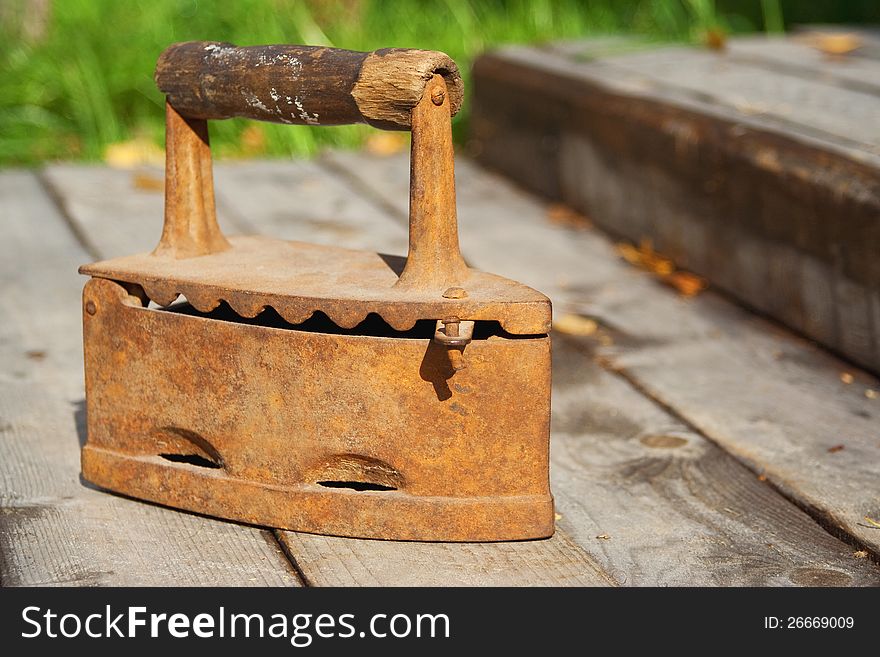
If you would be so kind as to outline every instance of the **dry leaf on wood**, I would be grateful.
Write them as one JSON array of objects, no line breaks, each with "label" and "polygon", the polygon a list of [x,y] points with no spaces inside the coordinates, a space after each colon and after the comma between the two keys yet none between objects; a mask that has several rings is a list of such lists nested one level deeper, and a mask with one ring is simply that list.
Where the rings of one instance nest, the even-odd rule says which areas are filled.
[{"label": "dry leaf on wood", "polygon": [[707,287],[707,281],[701,277],[689,272],[680,270],[674,272],[663,278],[663,282],[674,288],[681,294],[686,297],[691,297],[696,295]]},{"label": "dry leaf on wood", "polygon": [[638,247],[632,244],[622,242],[615,245],[618,254],[631,264],[647,270],[657,275],[664,276],[672,273],[675,269],[674,263],[669,259],[662,256],[653,249],[653,245],[651,239],[642,239]]},{"label": "dry leaf on wood", "polygon": [[553,330],[562,333],[571,335],[584,336],[593,335],[598,330],[598,323],[594,320],[580,315],[572,314],[566,314],[553,321]]},{"label": "dry leaf on wood", "polygon": [[551,223],[570,228],[578,229],[582,230],[592,228],[592,221],[569,206],[559,203],[555,203],[548,206],[546,214]]},{"label": "dry leaf on wood", "polygon": [[164,191],[164,178],[141,172],[139,173],[135,173],[132,178],[132,184],[134,188],[146,191]]},{"label": "dry leaf on wood", "polygon": [[151,140],[143,137],[138,137],[128,141],[111,144],[105,149],[104,160],[109,166],[117,168],[132,168],[143,165],[153,165],[160,166],[164,165],[164,150]]},{"label": "dry leaf on wood", "polygon": [[725,50],[727,43],[727,35],[725,31],[718,27],[714,27],[705,31],[702,36],[702,40],[705,46],[712,50],[720,51]]},{"label": "dry leaf on wood", "polygon": [[393,155],[403,151],[408,147],[409,141],[405,133],[384,131],[372,133],[367,139],[364,146],[365,150],[371,154],[385,157]]},{"label": "dry leaf on wood", "polygon": [[651,240],[646,238],[641,240],[639,246],[624,242],[617,243],[614,248],[622,258],[633,265],[650,272],[656,276],[664,283],[675,289],[681,294],[686,297],[694,296],[708,287],[707,280],[693,273],[683,270],[678,270],[673,261],[655,251]]},{"label": "dry leaf on wood", "polygon": [[857,35],[853,33],[842,33],[824,33],[812,35],[812,45],[825,54],[838,57],[846,55],[860,48],[863,44],[862,39]]}]

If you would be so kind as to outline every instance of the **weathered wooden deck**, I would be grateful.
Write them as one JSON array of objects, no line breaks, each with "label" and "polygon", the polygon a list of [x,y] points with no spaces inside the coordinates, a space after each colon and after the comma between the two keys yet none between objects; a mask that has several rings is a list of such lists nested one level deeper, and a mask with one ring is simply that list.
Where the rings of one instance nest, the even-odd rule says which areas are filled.
[{"label": "weathered wooden deck", "polygon": [[[839,27],[833,34],[821,29],[785,37],[744,37],[731,40],[724,50],[641,42],[619,37],[507,48],[482,56],[474,66],[472,150],[480,162],[547,196],[565,202],[594,219],[603,228],[634,241],[650,238],[656,248],[756,309],[876,372],[880,372],[880,124],[880,39],[874,31],[841,38]],[[848,38],[854,50],[846,54],[829,54]]]},{"label": "weathered wooden deck", "polygon": [[[557,317],[572,313],[596,320],[599,329],[587,335],[554,333],[552,479],[559,517],[557,534],[550,540],[499,544],[420,544],[332,538],[245,526],[171,510],[98,491],[80,481],[78,450],[84,438],[79,265],[87,261],[151,249],[160,235],[163,195],[148,182],[161,176],[94,166],[53,165],[42,171],[0,171],[0,305],[4,319],[0,327],[0,575],[2,585],[870,585],[880,584],[880,529],[865,517],[880,520],[880,415],[879,382],[776,326],[752,315],[710,290],[688,299],[617,257],[611,241],[598,230],[563,226],[548,219],[547,205],[462,158],[458,163],[459,215],[464,255],[474,266],[518,279],[551,295]],[[227,233],[255,233],[405,254],[408,158],[332,152],[313,162],[251,162],[216,166],[218,212]]]}]

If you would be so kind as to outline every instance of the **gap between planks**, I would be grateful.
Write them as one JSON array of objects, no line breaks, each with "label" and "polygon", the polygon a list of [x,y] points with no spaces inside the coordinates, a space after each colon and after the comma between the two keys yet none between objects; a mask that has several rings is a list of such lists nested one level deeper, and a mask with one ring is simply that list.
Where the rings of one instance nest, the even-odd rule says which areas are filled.
[{"label": "gap between planks", "polygon": [[[844,542],[857,550],[867,550],[873,562],[880,564],[880,552],[874,546],[866,544],[847,532],[837,524],[831,516],[821,508],[806,502],[785,487],[771,480],[765,480],[766,484],[782,497],[806,513],[821,527],[832,536]],[[626,370],[614,366],[613,362],[600,356],[596,359],[600,363],[605,363],[604,368],[624,380],[636,390],[679,421],[693,431],[700,434],[707,440],[724,449],[724,445],[716,442],[710,436],[706,435],[683,414],[661,398],[656,395],[635,376]],[[764,472],[752,463],[744,460],[745,465],[760,478]],[[766,319],[770,323],[779,324],[774,319]],[[729,297],[730,302],[735,302],[735,298]]]}]

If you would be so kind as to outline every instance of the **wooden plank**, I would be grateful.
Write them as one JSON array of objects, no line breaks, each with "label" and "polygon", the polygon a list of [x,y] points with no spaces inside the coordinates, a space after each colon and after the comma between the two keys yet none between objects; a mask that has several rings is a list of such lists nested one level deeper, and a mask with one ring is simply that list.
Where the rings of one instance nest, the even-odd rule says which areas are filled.
[{"label": "wooden plank", "polygon": [[[880,544],[878,532],[864,526],[863,516],[880,513],[876,484],[880,468],[880,443],[876,440],[877,402],[864,396],[865,390],[880,390],[877,379],[837,360],[710,293],[689,302],[660,287],[647,276],[618,264],[618,274],[610,279],[604,277],[614,257],[606,241],[602,257],[597,259],[595,242],[606,240],[588,233],[560,240],[557,228],[548,226],[542,207],[522,208],[506,216],[539,224],[542,230],[529,243],[543,243],[547,269],[570,282],[560,297],[615,331],[625,341],[616,346],[597,346],[600,353],[657,398],[755,470],[762,473],[820,519],[876,550]],[[508,242],[503,253],[509,257],[536,261],[535,249],[522,247],[516,252]],[[852,386],[841,385],[839,376],[842,371],[854,372],[857,380]],[[848,448],[831,454],[827,449],[843,442]],[[490,268],[503,274],[498,265]]]},{"label": "wooden plank", "polygon": [[[164,172],[156,167],[142,167],[130,170],[109,168],[99,165],[65,163],[52,165],[42,173],[57,201],[68,215],[76,218],[75,226],[92,251],[104,259],[130,254],[133,244],[139,253],[152,251],[158,243],[162,230],[164,200],[163,196]],[[222,229],[232,234],[248,232],[248,226],[237,221],[235,216],[219,203],[217,213]]]},{"label": "wooden plank", "polygon": [[829,84],[815,77],[809,79],[745,65],[722,54],[690,48],[669,47],[649,51],[620,55],[603,60],[602,65],[621,73],[626,81],[647,85],[669,85],[716,104],[730,108],[741,114],[770,116],[797,126],[801,130],[810,129],[850,141],[869,152],[880,153],[880,130],[873,127],[880,124],[880,106],[874,94]]},{"label": "wooden plank", "polygon": [[[311,161],[267,161],[241,163],[229,162],[215,168],[215,189],[218,217],[225,234],[260,233],[283,239],[302,240],[337,246],[405,253],[408,244],[406,229],[381,219],[381,210],[351,194],[344,185]],[[134,170],[110,169],[99,165],[55,164],[43,173],[68,213],[96,250],[105,258],[149,251],[158,243],[162,229],[163,207],[163,173],[154,167]]]},{"label": "wooden plank", "polygon": [[869,294],[870,318],[870,323],[873,328],[874,342],[874,359],[880,361],[880,338],[877,337],[880,332],[880,290],[875,290]]},{"label": "wooden plank", "polygon": [[[623,370],[657,400],[671,407],[715,441],[768,478],[788,496],[811,510],[812,515],[835,531],[848,534],[877,553],[880,539],[864,519],[865,515],[875,519],[880,507],[876,483],[878,479],[877,404],[864,393],[879,388],[877,379],[773,332],[773,327],[710,305],[708,299],[702,314],[718,334],[703,342],[672,338],[664,341],[649,333],[645,339],[655,344],[608,355],[615,367]],[[667,306],[651,319],[656,322],[682,321],[682,312]],[[854,384],[842,384],[839,376],[853,373]],[[746,335],[730,334],[731,326]]]},{"label": "wooden plank", "polygon": [[601,369],[594,360],[597,341],[558,334],[554,336],[553,482],[563,526],[582,545],[592,546],[591,552],[612,575],[630,585],[709,586],[805,585],[811,575],[824,585],[878,585],[880,570],[853,557],[853,549],[822,530],[813,520],[756,477],[753,472],[634,389],[628,382]]},{"label": "wooden plank", "polygon": [[837,332],[841,339],[843,351],[848,354],[853,354],[859,362],[869,362],[877,351],[880,340],[880,325],[875,325],[871,316],[871,291],[862,286],[856,285],[840,277],[835,277],[835,306],[837,310],[836,323]]},{"label": "wooden plank", "polygon": [[[875,61],[864,55],[874,51],[877,41],[866,34],[861,34],[853,32],[862,43],[862,47],[845,56],[831,56],[822,51],[816,33],[804,32],[793,35],[773,35],[769,34],[739,35],[727,41],[724,50],[717,54],[724,59],[774,72],[803,78],[870,94],[880,94],[880,69]],[[655,50],[663,44],[629,36],[617,36],[555,41],[537,47],[576,61],[585,62],[638,52]],[[850,33],[850,29],[843,29],[825,30],[836,33]]]},{"label": "wooden plank", "polygon": [[[287,532],[277,533],[311,585],[358,585],[371,582],[383,585],[475,584],[518,585],[607,585],[610,581],[590,557],[561,532],[551,541],[529,541],[512,546],[505,544],[469,545],[400,543],[331,538]],[[245,229],[291,239],[299,239],[395,253],[406,253],[406,228],[343,181],[313,163],[250,163],[223,164],[216,167],[217,202],[231,221]],[[96,244],[118,214],[135,224],[146,224],[157,210],[125,194],[131,175],[125,172],[111,172],[98,168],[50,167],[48,174],[54,186],[63,191],[74,224]],[[78,190],[100,188],[99,179],[115,177],[114,215],[102,214],[96,204],[86,208]],[[138,234],[119,232],[113,247],[124,253],[145,250]],[[159,228],[146,246],[152,245]]]},{"label": "wooden plank", "polygon": [[[854,340],[836,316],[849,313],[841,305],[842,298],[866,298],[880,283],[880,261],[876,258],[880,196],[879,159],[857,145],[829,134],[819,138],[813,129],[766,114],[745,114],[695,91],[619,73],[604,61],[580,62],[538,49],[512,49],[481,58],[476,65],[477,89],[474,113],[474,148],[482,161],[545,195],[570,203],[608,231],[636,242],[650,237],[656,248],[751,305],[877,372],[880,367],[868,340]],[[536,161],[542,172],[537,182],[528,174]],[[553,145],[550,152],[541,149],[545,137]],[[552,129],[541,121],[554,116]]]},{"label": "wooden plank", "polygon": [[457,544],[368,541],[285,532],[280,532],[283,541],[296,560],[307,583],[326,586],[604,586],[616,584],[564,531],[557,531],[552,538],[540,541]]},{"label": "wooden plank", "polygon": [[[607,58],[582,61],[566,53],[560,53],[548,48],[509,46],[484,56],[474,65],[476,73],[499,60],[508,66],[510,75],[523,75],[522,68],[542,78],[546,91],[560,92],[557,81],[567,86],[574,99],[584,92],[570,86],[588,84],[633,100],[647,99],[672,105],[718,119],[736,122],[747,128],[787,132],[790,137],[808,145],[819,146],[876,166],[880,161],[872,132],[857,132],[846,121],[861,121],[877,112],[874,95],[835,87],[831,85],[773,73],[766,81],[750,66],[725,59],[724,55],[680,46],[638,50]],[[798,102],[801,94],[812,94],[802,112]],[[774,84],[784,85],[785,94],[774,95]],[[821,114],[842,110],[842,114],[837,120]],[[513,90],[514,97],[524,102],[524,89]],[[846,109],[837,106],[844,100],[854,104]],[[553,93],[538,101],[545,101],[558,95]],[[681,64],[693,55],[694,63]],[[555,109],[550,103],[545,110],[551,112]],[[516,111],[525,111],[518,103]]]},{"label": "wooden plank", "polygon": [[658,40],[630,35],[605,35],[592,37],[588,39],[580,38],[556,40],[533,46],[547,52],[556,53],[573,60],[585,62],[616,55],[655,49],[659,46],[664,44]]},{"label": "wooden plank", "polygon": [[[706,342],[717,338],[717,318],[698,307],[706,299],[736,315],[732,326],[722,323],[733,335],[723,346],[740,358],[749,353],[738,340],[759,340],[767,332],[790,353],[815,353],[807,346],[758,322],[711,294],[685,302],[615,256],[608,239],[594,231],[575,231],[547,222],[547,206],[461,157],[458,162],[459,219],[463,252],[475,266],[520,280],[550,294],[556,308],[587,309],[605,326],[592,339],[579,343],[558,333],[554,338],[553,482],[562,526],[618,581],[634,584],[751,584],[806,583],[809,574],[800,568],[827,568],[826,582],[877,583],[877,567],[852,558],[853,549],[823,531],[814,521],[699,433],[645,398],[630,385],[595,366],[584,349],[607,360],[674,340]],[[331,167],[348,175],[359,190],[371,190],[402,219],[405,215],[406,157],[381,159],[353,153],[330,154]],[[674,363],[664,362],[670,378],[680,376],[698,393],[722,403],[728,390],[710,385],[719,376],[711,359],[683,375]],[[757,375],[774,377],[773,369],[764,364],[735,384],[748,389]],[[778,429],[768,422],[753,440],[773,440]],[[712,438],[727,448],[737,441],[737,434]],[[868,483],[864,476],[845,493],[857,502],[857,488]],[[808,431],[811,418],[803,419],[801,438],[820,440]],[[724,414],[751,412],[742,403]],[[836,371],[812,371],[814,381]],[[774,475],[765,463],[761,466],[772,482]],[[810,490],[818,498],[823,481]]]},{"label": "wooden plank", "polygon": [[174,512],[97,491],[79,482],[79,449],[84,432],[80,314],[81,280],[75,268],[89,259],[31,172],[8,171],[0,173],[0,244],[4,245],[0,266],[0,305],[4,318],[0,331],[0,360],[5,364],[0,379],[0,581],[5,586],[32,585],[296,585],[300,582],[269,532]]},{"label": "wooden plank", "polygon": [[[602,267],[593,268],[596,259],[594,243],[602,237],[588,233],[560,241],[556,229],[547,226],[542,208],[522,209],[507,216],[541,226],[530,242],[543,244],[547,267],[570,280],[569,294],[562,293],[577,309],[595,318],[621,337],[620,344],[596,348],[616,368],[623,368],[634,381],[720,445],[763,474],[822,521],[857,539],[876,552],[880,543],[877,532],[864,525],[863,516],[880,513],[876,484],[880,470],[880,445],[875,434],[879,410],[876,401],[865,396],[866,389],[880,390],[877,378],[848,366],[710,293],[687,301],[660,287],[643,274],[620,267],[619,275],[609,280],[603,277]],[[522,247],[515,253],[508,244],[504,253],[513,258],[535,257],[534,249]],[[840,384],[841,371],[853,372],[857,381],[849,386]],[[606,242],[603,263],[606,267],[614,257]],[[847,449],[831,453],[827,449],[843,443]]]},{"label": "wooden plank", "polygon": [[379,251],[395,254],[406,253],[408,242],[406,227],[387,221],[382,210],[352,191],[347,185],[313,162],[305,161],[259,161],[243,163],[225,163],[217,167],[215,187],[219,206],[248,232],[259,233],[283,239],[306,241],[349,248]]},{"label": "wooden plank", "polygon": [[807,35],[793,37],[761,35],[737,37],[728,41],[726,55],[733,60],[765,69],[770,68],[784,74],[793,75],[874,95],[880,95],[880,68],[875,61],[858,56],[857,52],[847,56],[831,57],[816,46],[817,40]]}]

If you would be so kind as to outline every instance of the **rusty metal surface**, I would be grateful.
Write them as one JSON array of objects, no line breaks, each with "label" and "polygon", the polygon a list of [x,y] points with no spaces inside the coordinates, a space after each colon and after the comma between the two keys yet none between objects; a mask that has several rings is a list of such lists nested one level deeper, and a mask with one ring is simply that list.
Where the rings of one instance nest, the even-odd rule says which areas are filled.
[{"label": "rusty metal surface", "polygon": [[82,267],[81,273],[142,285],[150,299],[163,306],[168,305],[182,293],[199,311],[208,312],[224,300],[242,317],[254,317],[266,307],[272,307],[290,323],[300,323],[317,311],[325,312],[338,325],[349,328],[358,324],[371,312],[378,314],[396,330],[408,330],[419,319],[439,319],[452,315],[471,320],[498,320],[508,332],[520,334],[546,334],[550,323],[550,302],[545,296],[528,287],[494,275],[471,270],[461,284],[467,292],[467,298],[453,299],[442,297],[442,290],[396,286],[403,258],[333,247],[259,237],[230,237],[231,249],[195,258],[176,259],[146,254],[119,258]]},{"label": "rusty metal surface", "polygon": [[548,478],[549,394],[550,338],[512,338],[494,336],[472,340],[464,349],[468,367],[454,371],[444,348],[432,341],[433,324],[422,338],[340,335],[246,324],[148,308],[116,282],[92,278],[83,290],[88,439],[83,455],[83,474],[88,481],[126,494],[211,515],[302,531],[362,537],[456,541],[506,540],[545,537],[553,533],[553,507]]},{"label": "rusty metal surface", "polygon": [[[548,537],[555,528],[549,483],[550,353],[550,302],[544,295],[513,281],[470,269],[459,253],[449,95],[442,75],[433,75],[412,114],[409,251],[407,258],[257,237],[225,238],[217,226],[207,125],[167,107],[165,223],[159,246],[150,254],[125,257],[80,268],[93,277],[85,286],[83,300],[88,439],[82,453],[83,476],[93,483],[129,495],[216,516],[301,531],[386,539],[461,541],[490,541]],[[187,303],[170,306],[182,293]]]}]

